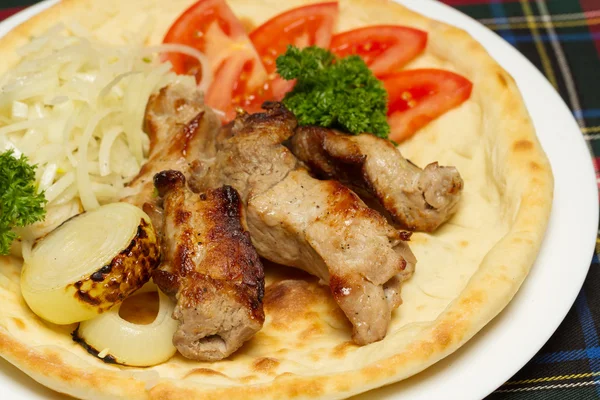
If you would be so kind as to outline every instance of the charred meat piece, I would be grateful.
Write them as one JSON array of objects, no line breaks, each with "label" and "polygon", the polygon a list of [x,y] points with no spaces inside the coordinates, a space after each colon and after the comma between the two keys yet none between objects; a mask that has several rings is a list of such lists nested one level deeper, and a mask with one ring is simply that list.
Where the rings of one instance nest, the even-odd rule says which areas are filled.
[{"label": "charred meat piece", "polygon": [[190,179],[190,185],[193,190],[216,187],[225,184],[233,186],[246,202],[249,197],[263,192],[285,178],[289,172],[298,168],[300,164],[295,156],[280,144],[292,135],[297,125],[297,121],[291,112],[278,103],[267,103],[268,113],[240,114],[230,123],[222,128],[218,136],[216,146],[218,150],[215,160],[209,167],[203,170],[195,169]]},{"label": "charred meat piece", "polygon": [[321,181],[311,177],[289,150],[281,144],[293,134],[297,126],[296,118],[280,103],[265,104],[266,113],[248,114],[242,113],[221,131],[215,162],[207,169],[198,172],[194,178],[194,187],[198,190],[229,184],[239,191],[247,208],[247,222],[254,246],[262,257],[277,263],[302,269],[320,278],[329,285],[335,299],[353,325],[353,340],[359,344],[367,344],[385,338],[393,309],[401,305],[400,284],[412,275],[416,261],[406,242],[410,235],[396,230],[378,213],[368,207],[355,193],[336,181]]},{"label": "charred meat piece", "polygon": [[404,158],[391,142],[368,134],[352,136],[337,133],[332,130],[319,127],[299,127],[288,145],[295,155],[308,166],[315,175],[324,179],[336,179],[353,189],[370,205],[382,212],[397,226],[404,229],[428,232],[434,231],[450,218],[457,210],[463,187],[463,180],[455,167],[443,167],[434,162],[421,169]]},{"label": "charred meat piece", "polygon": [[180,170],[187,176],[193,164],[196,168],[205,158],[214,157],[216,152],[214,138],[214,133],[221,125],[219,120],[212,110],[204,105],[202,94],[194,87],[181,83],[177,83],[163,88],[156,94],[152,95],[146,108],[144,129],[149,136],[150,142],[148,161],[144,164],[139,173],[128,185],[125,196],[122,200],[142,208],[145,203],[155,204],[155,200],[153,178],[156,173],[166,170]]},{"label": "charred meat piece", "polygon": [[191,192],[186,186],[182,172],[170,170],[159,173],[153,178],[164,206],[164,232],[162,264],[153,273],[153,279],[162,291],[176,299],[177,303],[173,316],[180,324],[173,337],[173,343],[182,355],[191,359],[203,361],[213,361],[222,359],[230,355],[262,328],[264,317],[262,301],[264,290],[264,274],[263,267],[247,233],[242,226],[242,203],[235,189],[229,186],[212,189],[200,194]]}]

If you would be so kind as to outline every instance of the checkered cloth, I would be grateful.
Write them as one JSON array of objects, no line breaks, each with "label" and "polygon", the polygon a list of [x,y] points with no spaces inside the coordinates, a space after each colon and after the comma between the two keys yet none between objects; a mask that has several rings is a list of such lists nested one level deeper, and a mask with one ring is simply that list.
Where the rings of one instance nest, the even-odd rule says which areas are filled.
[{"label": "checkered cloth", "polygon": [[[600,0],[443,0],[448,4],[473,17],[495,31],[520,51],[541,70],[570,107],[594,155],[600,155],[600,110]],[[600,399],[600,342],[599,338],[600,320],[600,273],[598,255],[591,260],[592,265],[584,286],[571,310],[557,331],[543,348],[525,367],[487,398],[490,400],[519,399],[569,400],[582,399]],[[597,175],[600,169],[600,157],[594,157]]]},{"label": "checkered cloth", "polygon": [[[475,18],[499,34],[526,56],[542,71],[570,107],[594,155],[600,155],[600,115],[600,0],[442,0],[446,3]],[[600,270],[597,254],[593,259],[589,275],[573,307],[555,334],[534,358],[512,378],[486,399],[490,400],[553,399],[559,400],[600,399],[600,289]],[[0,0],[0,21],[29,5],[34,4],[37,0]],[[595,157],[597,175],[600,170],[600,157]]]}]

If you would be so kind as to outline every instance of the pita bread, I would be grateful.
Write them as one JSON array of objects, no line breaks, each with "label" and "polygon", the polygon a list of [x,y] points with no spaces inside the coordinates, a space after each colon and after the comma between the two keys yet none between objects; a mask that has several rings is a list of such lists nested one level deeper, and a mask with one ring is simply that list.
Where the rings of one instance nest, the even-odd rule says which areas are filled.
[{"label": "pita bread", "polygon": [[[381,0],[340,0],[339,31],[372,24],[387,23],[411,26],[430,32],[426,52],[406,68],[439,67],[462,73],[475,83],[471,99],[433,122],[401,146],[402,153],[420,166],[433,161],[458,167],[465,181],[465,191],[458,213],[435,234],[414,234],[411,246],[418,260],[416,272],[403,288],[404,303],[395,311],[386,339],[360,348],[350,341],[351,328],[325,288],[312,278],[292,269],[267,269],[266,318],[264,328],[229,359],[213,363],[196,363],[177,355],[163,365],[142,369],[108,365],[95,358],[72,341],[69,333],[73,327],[57,327],[41,320],[29,310],[19,292],[20,261],[13,258],[0,258],[0,355],[42,384],[78,398],[95,399],[121,398],[126,399],[228,399],[343,398],[407,378],[419,372],[453,352],[472,337],[510,302],[528,273],[538,253],[546,229],[552,202],[553,176],[515,82],[470,35],[459,29],[424,17],[397,4]],[[159,43],[169,25],[193,0],[65,0],[20,26],[0,41],[1,69],[16,63],[15,48],[59,21],[77,20],[109,42],[119,42],[125,29],[134,31],[154,19],[151,42]],[[284,10],[314,1],[300,0],[228,0],[231,7],[249,29]]]}]

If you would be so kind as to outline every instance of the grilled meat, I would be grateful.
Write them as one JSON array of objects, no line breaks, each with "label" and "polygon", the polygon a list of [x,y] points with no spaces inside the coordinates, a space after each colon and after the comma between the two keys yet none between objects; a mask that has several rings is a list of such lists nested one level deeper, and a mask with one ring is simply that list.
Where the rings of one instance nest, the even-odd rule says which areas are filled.
[{"label": "grilled meat", "polygon": [[[211,109],[204,106],[202,94],[193,88],[180,82],[163,88],[156,94],[152,95],[147,105],[145,117],[145,131],[149,134],[150,144],[148,160],[143,166],[137,176],[128,184],[126,195],[122,200],[133,204],[141,208],[146,202],[154,206],[155,201],[153,178],[156,173],[166,170],[179,170],[188,176],[192,163],[195,168],[206,158],[214,157],[216,151],[214,143],[214,133],[220,126],[220,121]],[[147,206],[146,211],[150,211],[150,217],[157,208]]]},{"label": "grilled meat", "polygon": [[457,210],[463,187],[463,181],[455,167],[443,167],[434,162],[421,169],[405,159],[391,142],[368,134],[353,136],[339,134],[332,130],[319,127],[299,127],[290,142],[290,148],[297,157],[307,165],[316,176],[325,179],[336,179],[350,187],[362,197],[368,204],[381,211],[397,226],[404,229],[429,232],[434,231],[451,217]]},{"label": "grilled meat", "polygon": [[416,260],[405,241],[409,236],[392,228],[382,216],[365,205],[358,196],[337,181],[320,181],[313,178],[302,168],[289,173],[286,178],[266,191],[248,200],[247,213],[248,226],[255,246],[260,255],[276,263],[300,268],[318,277],[329,284],[333,297],[353,325],[353,340],[359,344],[367,344],[385,337],[391,316],[391,312],[401,304],[400,288],[402,283],[412,275]]},{"label": "grilled meat", "polygon": [[181,323],[173,337],[173,343],[182,355],[193,360],[213,361],[222,359],[230,355],[262,328],[264,317],[262,301],[264,290],[264,276],[263,267],[247,233],[242,226],[242,203],[235,189],[229,186],[218,187],[199,194],[191,192],[186,186],[182,172],[172,170],[159,172],[153,180],[163,202],[164,218],[163,260],[158,269],[153,272],[153,279],[162,291],[176,299],[177,304],[172,316]]},{"label": "grilled meat", "polygon": [[392,310],[401,304],[400,289],[401,283],[413,274],[416,259],[405,242],[410,235],[396,230],[378,213],[368,208],[357,195],[337,181],[322,181],[312,178],[288,149],[280,144],[294,134],[297,124],[295,117],[279,103],[265,104],[266,113],[248,114],[242,113],[220,132],[217,144],[218,151],[213,165],[195,172],[191,184],[197,191],[230,184],[238,191],[247,207],[247,222],[253,243],[260,255],[276,263],[299,268],[317,276],[329,285],[336,301],[353,325],[353,340],[359,344],[365,344],[380,340],[386,335]]},{"label": "grilled meat", "polygon": [[236,188],[245,201],[253,195],[261,193],[284,179],[289,172],[299,167],[299,163],[297,159],[291,152],[280,144],[291,136],[297,124],[295,117],[286,109],[278,103],[272,103],[267,113],[241,114],[229,124],[222,128],[216,140],[217,154],[214,161],[209,167],[202,170],[196,169],[190,178],[190,185],[194,191],[206,188],[217,187],[225,183]]}]

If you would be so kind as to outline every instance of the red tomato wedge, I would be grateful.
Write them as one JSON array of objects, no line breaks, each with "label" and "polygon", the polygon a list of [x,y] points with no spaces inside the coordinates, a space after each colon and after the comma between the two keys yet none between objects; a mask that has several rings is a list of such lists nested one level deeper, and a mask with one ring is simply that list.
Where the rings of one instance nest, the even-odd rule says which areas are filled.
[{"label": "red tomato wedge", "polygon": [[350,55],[359,55],[365,62],[376,76],[378,76],[398,70],[423,52],[426,46],[428,37],[427,32],[402,26],[383,25],[355,29],[334,35],[331,41],[330,50],[339,57],[344,57]]},{"label": "red tomato wedge", "polygon": [[276,70],[275,60],[280,54],[284,53],[288,45],[291,44],[301,48],[313,45],[328,48],[339,11],[337,2],[327,2],[308,5],[292,9],[275,16],[252,31],[249,36],[261,58],[266,69],[270,73]]},{"label": "red tomato wedge", "polygon": [[[171,26],[164,39],[163,43],[178,43],[187,45],[197,49],[207,55],[213,76],[213,83],[208,89],[204,101],[210,106],[226,113],[225,121],[233,118],[235,114],[235,107],[242,104],[247,96],[262,86],[267,78],[267,73],[248,37],[242,24],[227,5],[225,0],[200,0],[185,11]],[[199,65],[196,60],[186,55],[170,53],[165,58],[172,62],[175,72],[182,74],[191,74],[196,75],[198,82],[201,78]]]},{"label": "red tomato wedge", "polygon": [[472,83],[467,79],[457,74],[448,71],[436,69],[417,69],[402,71],[384,76],[382,80],[388,93],[388,121],[391,128],[390,139],[399,142],[408,138],[428,123],[450,110],[460,105],[470,97],[472,90]]},{"label": "red tomato wedge", "polygon": [[[302,48],[314,45],[328,49],[338,16],[339,10],[337,2],[323,2],[295,8],[277,15],[264,23],[251,32],[249,36],[258,53],[269,76],[269,97],[280,101],[287,92],[293,88],[294,82],[284,80],[276,74],[276,58],[285,52],[289,44]],[[266,97],[263,93],[255,94],[257,99]]]}]

